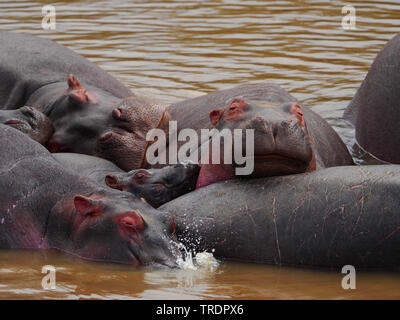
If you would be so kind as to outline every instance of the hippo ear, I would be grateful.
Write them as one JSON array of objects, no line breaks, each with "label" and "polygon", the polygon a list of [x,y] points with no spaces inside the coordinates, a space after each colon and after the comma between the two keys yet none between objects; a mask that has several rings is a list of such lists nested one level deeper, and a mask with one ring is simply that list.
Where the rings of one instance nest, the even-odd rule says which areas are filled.
[{"label": "hippo ear", "polygon": [[105,178],[105,182],[108,187],[115,189],[122,190],[122,189],[119,183],[118,179],[115,175],[107,174]]},{"label": "hippo ear", "polygon": [[67,94],[70,99],[76,103],[82,104],[88,102],[94,102],[95,100],[94,96],[87,91],[86,89],[73,74],[69,74],[67,79],[68,87]]},{"label": "hippo ear", "polygon": [[85,216],[90,215],[92,216],[97,214],[98,212],[99,214],[99,209],[98,207],[91,198],[83,196],[84,195],[78,195],[74,197],[74,204],[75,208],[79,214],[81,214]]},{"label": "hippo ear", "polygon": [[211,122],[213,126],[217,126],[216,125],[219,121],[221,118],[224,112],[224,110],[220,109],[214,109],[216,110],[212,110],[209,115],[210,119]]},{"label": "hippo ear", "polygon": [[296,103],[292,103],[292,104],[289,111],[290,111],[290,113],[294,115],[297,119],[300,126],[304,128],[305,126],[305,121],[303,117],[303,113],[302,109],[300,105]]},{"label": "hippo ear", "polygon": [[73,74],[69,74],[67,80],[68,86],[70,90],[72,90],[85,89],[81,83],[79,81]]}]

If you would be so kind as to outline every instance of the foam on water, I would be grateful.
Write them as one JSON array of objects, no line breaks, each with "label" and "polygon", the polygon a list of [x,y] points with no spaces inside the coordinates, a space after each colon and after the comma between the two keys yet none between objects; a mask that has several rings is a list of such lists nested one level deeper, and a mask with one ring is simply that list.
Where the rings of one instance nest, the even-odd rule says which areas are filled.
[{"label": "foam on water", "polygon": [[213,272],[217,270],[219,266],[219,262],[214,258],[213,253],[207,252],[194,253],[194,259],[192,251],[188,251],[182,243],[178,243],[177,246],[180,251],[181,251],[182,255],[178,256],[177,261],[178,266],[183,270],[189,270],[196,271],[200,270]]}]

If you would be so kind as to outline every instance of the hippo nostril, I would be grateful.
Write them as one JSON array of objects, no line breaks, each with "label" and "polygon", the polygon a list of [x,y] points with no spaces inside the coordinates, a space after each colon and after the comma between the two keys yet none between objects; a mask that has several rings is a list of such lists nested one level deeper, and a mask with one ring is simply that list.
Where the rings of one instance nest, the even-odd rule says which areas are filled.
[{"label": "hippo nostril", "polygon": [[273,139],[275,146],[277,142],[277,140],[276,142],[278,133],[278,128],[274,126],[272,130]]},{"label": "hippo nostril", "polygon": [[112,115],[114,119],[119,120],[121,119],[122,115],[122,110],[120,108],[116,108],[112,111]]},{"label": "hippo nostril", "polygon": [[102,142],[105,142],[109,140],[113,135],[113,132],[109,132],[104,134],[98,139]]}]

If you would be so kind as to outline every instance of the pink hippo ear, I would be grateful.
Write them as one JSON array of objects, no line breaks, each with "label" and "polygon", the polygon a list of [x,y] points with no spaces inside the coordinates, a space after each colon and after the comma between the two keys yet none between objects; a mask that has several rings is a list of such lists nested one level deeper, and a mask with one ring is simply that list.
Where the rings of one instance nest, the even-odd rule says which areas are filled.
[{"label": "pink hippo ear", "polygon": [[224,110],[220,109],[214,109],[216,110],[212,110],[209,115],[210,119],[211,122],[213,126],[217,126],[216,125],[219,121],[221,118],[224,112]]},{"label": "pink hippo ear", "polygon": [[94,102],[96,101],[95,96],[86,90],[86,89],[79,81],[74,75],[70,74],[69,73],[67,81],[68,85],[68,89],[67,93],[69,98],[75,102],[81,104],[83,104],[89,102]]},{"label": "pink hippo ear", "polygon": [[297,119],[300,126],[304,128],[305,126],[305,119],[304,121],[303,113],[302,109],[300,105],[296,103],[293,103],[290,108],[290,113],[292,113]]},{"label": "pink hippo ear", "polygon": [[97,216],[101,214],[101,210],[100,209],[91,198],[83,196],[84,195],[78,195],[74,197],[74,204],[75,208],[79,214],[86,216]]}]

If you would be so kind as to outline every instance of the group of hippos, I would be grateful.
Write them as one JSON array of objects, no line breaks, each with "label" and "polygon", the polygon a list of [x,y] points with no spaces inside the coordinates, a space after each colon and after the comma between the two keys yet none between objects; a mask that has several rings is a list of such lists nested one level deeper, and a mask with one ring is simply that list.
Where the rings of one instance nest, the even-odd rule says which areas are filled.
[{"label": "group of hippos", "polygon": [[[334,269],[349,265],[359,268],[400,269],[400,164],[400,100],[400,33],[387,43],[378,55],[343,117],[355,125],[357,141],[362,148],[389,164],[356,166],[345,144],[324,119],[310,109],[300,106],[300,102],[279,86],[267,83],[224,90],[165,106],[134,94],[108,73],[76,53],[54,42],[38,37],[3,31],[0,35],[0,229],[0,249],[57,249],[87,260],[129,264],[134,266],[151,265],[177,266],[178,241],[196,251],[213,250],[215,256],[221,259],[268,264],[328,268]],[[177,122],[178,131],[185,129],[254,129],[254,172],[249,176],[235,176],[235,169],[239,163],[204,164],[182,163],[173,165],[153,166],[146,160],[146,151],[152,143],[146,140],[147,131],[155,128],[168,132],[168,123],[173,120]]]}]

